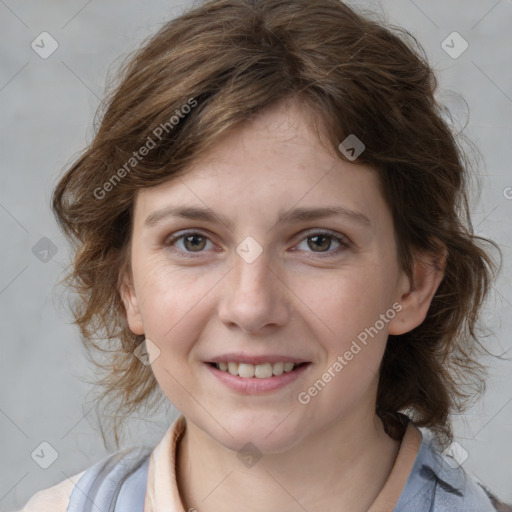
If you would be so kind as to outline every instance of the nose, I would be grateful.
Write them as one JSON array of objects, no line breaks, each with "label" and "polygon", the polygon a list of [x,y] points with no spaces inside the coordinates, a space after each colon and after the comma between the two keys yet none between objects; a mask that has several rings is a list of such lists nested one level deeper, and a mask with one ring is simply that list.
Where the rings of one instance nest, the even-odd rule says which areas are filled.
[{"label": "nose", "polygon": [[271,268],[270,262],[264,251],[255,261],[249,263],[235,253],[233,267],[226,277],[221,289],[221,298],[219,306],[219,318],[229,329],[238,328],[245,333],[259,333],[283,326],[288,322],[291,310],[289,301],[290,293],[282,273]]}]

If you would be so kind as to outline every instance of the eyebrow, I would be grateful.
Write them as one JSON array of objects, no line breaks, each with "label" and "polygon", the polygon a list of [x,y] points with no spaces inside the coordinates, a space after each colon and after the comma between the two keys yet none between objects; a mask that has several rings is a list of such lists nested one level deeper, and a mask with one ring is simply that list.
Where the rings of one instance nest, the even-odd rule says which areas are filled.
[{"label": "eyebrow", "polygon": [[[337,216],[342,216],[353,222],[365,227],[371,226],[370,220],[362,213],[347,208],[336,206],[330,207],[306,208],[296,208],[280,213],[277,224],[291,224]],[[144,224],[147,228],[154,226],[165,218],[174,217],[212,222],[213,223],[219,221],[231,229],[232,225],[230,221],[222,215],[218,214],[207,208],[178,206],[179,207],[168,207],[152,212],[146,219]]]}]

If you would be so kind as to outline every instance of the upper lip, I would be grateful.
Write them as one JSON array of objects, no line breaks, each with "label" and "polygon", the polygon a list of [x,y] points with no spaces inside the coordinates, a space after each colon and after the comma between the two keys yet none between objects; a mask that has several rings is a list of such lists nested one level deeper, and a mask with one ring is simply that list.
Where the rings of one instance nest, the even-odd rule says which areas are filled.
[{"label": "upper lip", "polygon": [[258,355],[252,355],[241,353],[227,353],[212,357],[207,362],[215,363],[224,362],[235,362],[256,365],[266,363],[289,362],[297,364],[309,362],[308,360],[296,357],[276,354]]}]

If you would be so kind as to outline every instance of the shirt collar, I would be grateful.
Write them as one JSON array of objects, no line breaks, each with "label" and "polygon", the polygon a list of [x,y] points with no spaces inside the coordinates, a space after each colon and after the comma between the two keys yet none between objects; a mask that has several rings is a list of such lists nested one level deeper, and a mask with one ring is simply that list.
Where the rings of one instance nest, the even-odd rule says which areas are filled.
[{"label": "shirt collar", "polygon": [[[178,490],[176,472],[176,455],[179,442],[185,431],[187,419],[181,414],[172,424],[152,452],[149,463],[148,476],[144,512],[184,512],[185,510]],[[422,433],[413,423],[409,421],[402,440],[398,454],[389,476],[384,485],[368,512],[391,512],[403,493],[406,483],[417,458],[419,448],[422,443]]]}]

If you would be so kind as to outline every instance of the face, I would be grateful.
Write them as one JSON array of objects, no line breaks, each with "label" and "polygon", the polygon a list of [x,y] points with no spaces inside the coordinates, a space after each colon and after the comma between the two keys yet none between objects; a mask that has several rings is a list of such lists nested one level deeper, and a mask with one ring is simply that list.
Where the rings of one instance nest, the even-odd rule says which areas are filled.
[{"label": "face", "polygon": [[[361,417],[374,410],[378,372],[388,333],[398,334],[406,330],[399,304],[410,284],[398,264],[392,217],[378,188],[377,174],[371,168],[341,160],[327,151],[314,134],[310,132],[301,107],[294,103],[283,103],[262,112],[261,116],[226,134],[180,178],[155,187],[139,190],[135,203],[131,248],[131,269],[122,294],[131,331],[146,335],[154,375],[169,400],[198,428],[234,451],[250,440],[263,452],[279,452],[311,439],[348,418]],[[254,377],[233,376],[210,363],[241,363],[240,372]],[[284,371],[284,362],[297,364],[292,371]]]}]

